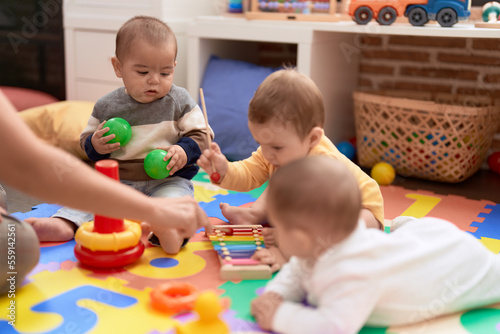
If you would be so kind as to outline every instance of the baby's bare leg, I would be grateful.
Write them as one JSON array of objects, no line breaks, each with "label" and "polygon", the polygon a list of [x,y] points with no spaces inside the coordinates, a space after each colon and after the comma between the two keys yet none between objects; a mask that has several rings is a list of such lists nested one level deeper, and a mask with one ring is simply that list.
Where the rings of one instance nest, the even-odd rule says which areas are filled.
[{"label": "baby's bare leg", "polygon": [[220,208],[223,215],[229,222],[230,224],[237,225],[254,225],[262,223],[265,219],[260,211],[251,206],[249,207],[242,207],[232,206],[227,203],[220,203]]},{"label": "baby's bare leg", "polygon": [[73,239],[77,226],[72,222],[68,220],[61,218],[28,218],[24,220],[31,225],[35,231],[40,241],[51,242],[67,241]]}]

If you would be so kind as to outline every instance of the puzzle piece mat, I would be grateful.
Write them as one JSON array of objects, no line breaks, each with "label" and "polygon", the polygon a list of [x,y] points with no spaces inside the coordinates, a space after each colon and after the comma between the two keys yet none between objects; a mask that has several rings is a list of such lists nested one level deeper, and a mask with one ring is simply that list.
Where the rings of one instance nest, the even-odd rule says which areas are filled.
[{"label": "puzzle piece mat", "polygon": [[[193,313],[168,316],[151,308],[149,294],[160,283],[171,281],[181,281],[190,283],[201,289],[214,289],[222,296],[231,298],[231,307],[222,316],[231,329],[231,333],[263,333],[255,323],[250,313],[250,301],[261,292],[267,280],[225,282],[219,279],[219,262],[216,254],[207,238],[199,231],[177,256],[169,256],[156,247],[148,247],[139,261],[120,270],[106,271],[94,271],[80,267],[74,255],[75,241],[63,243],[42,243],[40,262],[27,277],[21,288],[17,289],[14,299],[4,295],[0,300],[0,333],[148,333],[153,334],[174,333],[173,327],[175,322],[186,323],[198,317]],[[500,205],[486,200],[474,200],[452,195],[438,195],[431,192],[410,190],[395,186],[386,186],[381,188],[384,197],[386,220],[402,215],[419,217],[434,216],[455,222],[457,226],[478,238],[487,248],[496,253],[500,253]],[[500,303],[492,306],[446,316],[411,326],[383,328],[364,327],[360,333],[364,334],[433,333],[473,334],[500,333]],[[225,219],[220,213],[219,202],[225,202],[235,206],[244,206],[252,202],[262,193],[264,186],[251,192],[239,193],[224,190],[210,184],[206,173],[200,172],[193,180],[195,188],[195,197],[215,225]],[[49,217],[60,207],[55,205],[43,204],[36,207],[31,212],[13,214],[20,219],[31,217]],[[9,323],[9,306],[15,300],[15,326]],[[437,301],[436,308],[441,307]]]}]

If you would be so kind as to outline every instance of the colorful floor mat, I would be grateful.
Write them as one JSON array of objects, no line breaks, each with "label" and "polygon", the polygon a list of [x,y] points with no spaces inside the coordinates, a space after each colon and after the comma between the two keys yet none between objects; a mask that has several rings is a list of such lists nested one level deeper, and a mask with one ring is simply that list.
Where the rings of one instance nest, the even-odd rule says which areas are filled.
[{"label": "colorful floor mat", "polygon": [[[168,316],[152,308],[150,301],[150,291],[161,283],[172,281],[189,282],[201,290],[210,289],[231,300],[231,306],[223,315],[223,319],[231,329],[231,333],[263,333],[255,323],[250,313],[250,301],[261,292],[267,280],[225,282],[219,278],[219,260],[208,239],[200,231],[177,256],[169,256],[156,247],[148,247],[139,261],[120,270],[108,271],[95,271],[81,267],[73,254],[75,242],[52,244],[46,243],[42,244],[40,261],[15,294],[15,298],[0,297],[0,333],[135,333],[148,333],[152,334],[173,333],[174,324],[195,321],[195,313],[186,313],[174,316]],[[394,186],[382,187],[385,204],[386,220],[400,215],[440,217],[454,222],[462,229],[477,237],[487,248],[496,253],[500,253],[500,205],[489,201],[479,201],[451,195],[439,195],[426,191],[416,191]],[[429,321],[411,326],[384,328],[364,328],[360,333],[366,334],[467,333],[477,334],[500,333],[500,304],[432,319],[432,309],[429,313]],[[237,206],[253,202],[263,191],[264,187],[247,193],[240,193],[224,190],[210,184],[207,175],[200,172],[194,180],[196,198],[215,225],[225,218],[220,214],[219,203],[224,202]],[[50,217],[60,206],[43,204],[29,212],[13,214],[20,219],[31,217]],[[15,301],[15,322],[9,317],[12,301]],[[436,308],[441,307],[437,298]]]}]

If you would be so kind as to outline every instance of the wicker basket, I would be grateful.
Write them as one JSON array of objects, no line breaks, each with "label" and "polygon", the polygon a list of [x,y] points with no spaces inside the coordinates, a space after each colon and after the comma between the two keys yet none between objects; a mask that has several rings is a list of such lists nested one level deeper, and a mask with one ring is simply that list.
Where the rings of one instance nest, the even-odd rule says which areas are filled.
[{"label": "wicker basket", "polygon": [[[400,175],[452,183],[463,181],[472,175],[481,167],[498,126],[500,116],[499,103],[488,98],[480,98],[469,96],[421,94],[410,93],[378,92],[371,93],[361,92],[353,92],[358,161],[361,166],[370,168],[380,161],[389,162]],[[395,96],[395,94],[404,94],[405,98]]]}]

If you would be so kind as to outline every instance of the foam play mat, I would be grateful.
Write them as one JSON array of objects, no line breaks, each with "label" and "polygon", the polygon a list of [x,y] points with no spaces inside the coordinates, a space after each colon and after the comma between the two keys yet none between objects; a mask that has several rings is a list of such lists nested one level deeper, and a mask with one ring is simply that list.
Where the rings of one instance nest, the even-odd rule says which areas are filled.
[{"label": "foam play mat", "polygon": [[[188,283],[200,290],[210,290],[230,300],[230,306],[221,312],[221,318],[233,333],[262,333],[250,313],[250,301],[262,292],[267,280],[224,281],[220,277],[220,265],[219,258],[212,244],[200,230],[176,256],[168,256],[158,247],[147,247],[139,261],[118,270],[94,270],[82,267],[74,256],[75,240],[64,243],[42,243],[40,261],[15,294],[15,326],[9,325],[9,306],[13,300],[6,295],[0,298],[0,333],[103,333],[148,333],[152,334],[175,333],[174,325],[185,325],[196,321],[198,316],[194,311],[168,315],[152,307],[150,296],[152,290],[162,284],[170,282]],[[401,215],[420,217],[433,216],[449,220],[481,241],[487,248],[496,253],[500,253],[500,204],[484,200],[474,200],[452,195],[439,195],[428,191],[410,190],[397,186],[383,186],[382,191],[385,203],[385,216],[389,220]],[[467,333],[477,334],[500,333],[500,303],[491,306],[436,318],[432,317],[433,309],[421,310],[428,313],[428,321],[410,326],[383,328],[364,327],[360,333],[366,334]],[[195,197],[210,218],[213,224],[223,224],[225,220],[219,209],[219,203],[225,202],[235,206],[244,206],[254,201],[263,191],[263,187],[247,193],[240,193],[224,190],[210,184],[206,173],[200,172],[193,181],[195,188]],[[60,206],[49,204],[42,204],[25,213],[13,214],[20,219],[31,217],[50,217]],[[435,309],[440,309],[442,301],[436,295]]]}]

